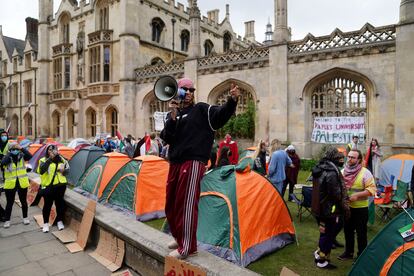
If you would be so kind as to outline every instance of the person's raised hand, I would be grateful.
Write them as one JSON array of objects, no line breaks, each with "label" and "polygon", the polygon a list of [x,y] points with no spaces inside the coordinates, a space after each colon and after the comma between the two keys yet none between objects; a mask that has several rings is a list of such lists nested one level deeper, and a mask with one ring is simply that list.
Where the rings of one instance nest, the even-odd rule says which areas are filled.
[{"label": "person's raised hand", "polygon": [[231,83],[231,86],[230,93],[233,100],[237,101],[238,98],[240,94],[240,91],[238,85],[236,85],[233,83]]}]

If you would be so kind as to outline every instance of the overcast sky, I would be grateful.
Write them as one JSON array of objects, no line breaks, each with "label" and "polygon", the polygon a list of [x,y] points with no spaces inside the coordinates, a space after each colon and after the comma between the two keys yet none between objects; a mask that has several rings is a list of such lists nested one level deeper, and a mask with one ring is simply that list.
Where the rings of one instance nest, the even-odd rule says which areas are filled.
[{"label": "overcast sky", "polygon": [[[307,33],[311,33],[317,36],[330,34],[336,28],[346,31],[351,31],[360,29],[364,24],[368,22],[375,26],[394,24],[398,22],[400,0],[288,0],[288,24],[292,30],[292,36],[293,40],[302,39]],[[216,9],[220,9],[220,21],[225,17],[225,3],[230,4],[230,19],[235,32],[244,37],[244,21],[255,20],[255,26],[256,40],[262,42],[264,38],[265,27],[270,17],[270,22],[274,25],[274,0],[199,0],[198,4],[204,16],[208,10]],[[24,39],[25,35],[25,23],[24,19],[28,16],[38,18],[38,0],[0,0],[0,25],[2,25],[3,35]],[[54,0],[54,9],[57,10],[60,0]],[[178,2],[187,3],[187,1],[175,0]]]}]

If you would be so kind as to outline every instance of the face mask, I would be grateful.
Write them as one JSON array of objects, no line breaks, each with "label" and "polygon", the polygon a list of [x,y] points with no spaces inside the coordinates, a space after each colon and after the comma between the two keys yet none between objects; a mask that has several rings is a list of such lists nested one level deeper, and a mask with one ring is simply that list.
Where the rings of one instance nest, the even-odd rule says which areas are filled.
[{"label": "face mask", "polygon": [[338,167],[343,167],[345,163],[344,161],[338,161],[337,163]]},{"label": "face mask", "polygon": [[20,151],[16,149],[12,149],[14,150],[11,150],[11,154],[14,155],[18,155]]},{"label": "face mask", "polygon": [[1,136],[1,141],[3,142],[7,142],[8,138],[7,136]]}]

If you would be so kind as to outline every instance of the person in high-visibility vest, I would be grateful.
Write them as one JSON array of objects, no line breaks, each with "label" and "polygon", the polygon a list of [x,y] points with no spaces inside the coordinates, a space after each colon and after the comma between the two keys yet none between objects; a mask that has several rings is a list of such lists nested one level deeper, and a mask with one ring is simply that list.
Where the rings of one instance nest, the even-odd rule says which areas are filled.
[{"label": "person in high-visibility vest", "polygon": [[4,189],[6,196],[7,201],[5,213],[5,222],[3,226],[5,228],[10,228],[10,219],[15,198],[16,191],[18,193],[22,208],[23,220],[23,224],[27,225],[30,223],[29,219],[27,215],[28,210],[28,206],[26,198],[29,185],[29,180],[27,175],[25,163],[24,161],[28,161],[32,156],[28,151],[16,143],[11,143],[9,146],[9,151],[3,158],[1,162],[1,166],[4,171],[5,182],[4,180]]},{"label": "person in high-visibility vest", "polygon": [[69,163],[59,154],[55,145],[48,145],[46,149],[46,153],[44,157],[39,160],[39,164],[37,172],[40,174],[42,192],[44,199],[44,206],[42,212],[44,223],[42,231],[45,233],[49,232],[49,218],[52,206],[54,201],[56,208],[56,217],[58,230],[63,230],[64,228],[63,220],[64,214],[64,194],[66,190],[67,180],[65,176],[69,173]]},{"label": "person in high-visibility vest", "polygon": [[368,212],[368,208],[369,202],[368,197],[376,195],[376,187],[374,178],[370,171],[362,166],[362,153],[358,150],[352,150],[348,153],[347,162],[343,171],[345,185],[349,199],[350,213],[350,217],[346,219],[344,224],[345,244],[345,252],[338,257],[339,260],[353,259],[354,249],[355,231],[357,235],[358,252],[357,253],[358,257],[367,246],[367,234]]},{"label": "person in high-visibility vest", "polygon": [[[8,134],[8,132],[3,129],[0,129],[0,162],[7,153],[9,149]],[[5,220],[5,211],[1,205],[0,203],[0,221],[4,222]],[[1,171],[1,176],[4,183],[4,172],[2,168]],[[3,187],[0,187],[0,197],[1,195],[2,190],[1,188]]]}]

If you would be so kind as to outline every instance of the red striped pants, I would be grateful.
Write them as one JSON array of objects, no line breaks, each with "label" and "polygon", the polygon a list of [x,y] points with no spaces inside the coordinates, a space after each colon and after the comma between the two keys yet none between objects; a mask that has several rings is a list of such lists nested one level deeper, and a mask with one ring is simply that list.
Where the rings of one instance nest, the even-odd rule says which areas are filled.
[{"label": "red striped pants", "polygon": [[170,164],[166,193],[166,204],[165,211],[172,235],[176,240],[179,246],[178,251],[182,256],[187,256],[197,251],[197,238],[196,238],[198,218],[198,204],[200,196],[200,183],[205,171],[205,165],[201,161],[191,160],[178,164]]}]

